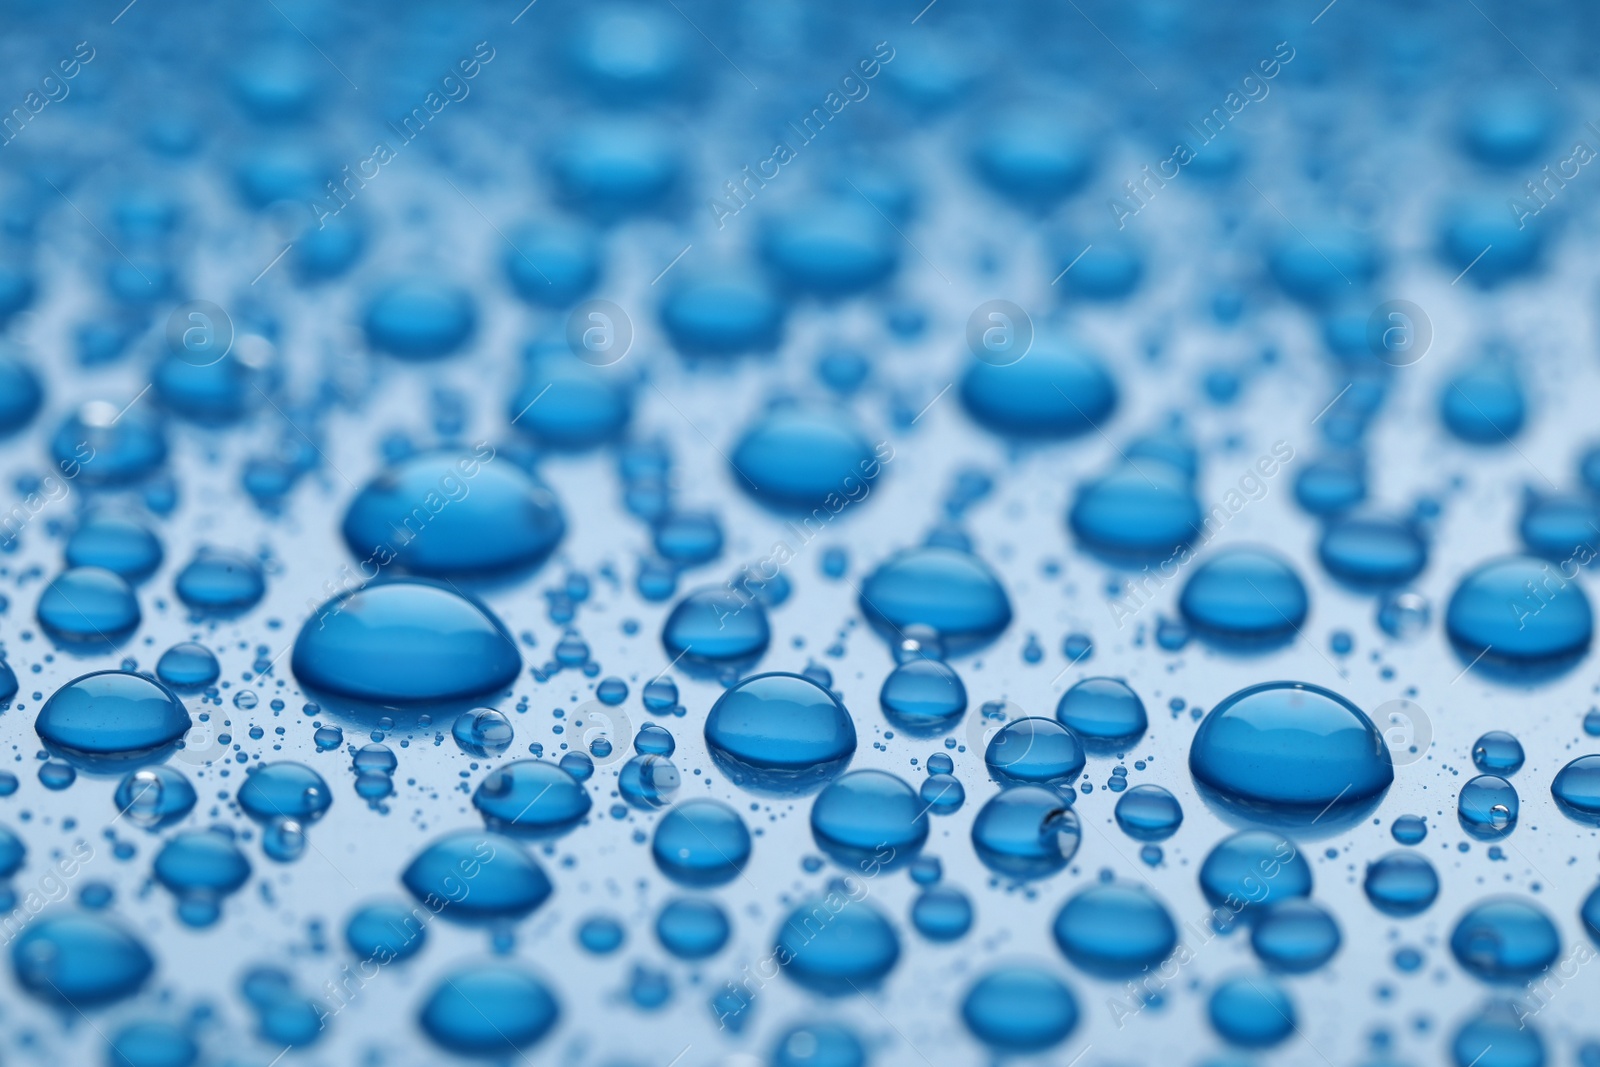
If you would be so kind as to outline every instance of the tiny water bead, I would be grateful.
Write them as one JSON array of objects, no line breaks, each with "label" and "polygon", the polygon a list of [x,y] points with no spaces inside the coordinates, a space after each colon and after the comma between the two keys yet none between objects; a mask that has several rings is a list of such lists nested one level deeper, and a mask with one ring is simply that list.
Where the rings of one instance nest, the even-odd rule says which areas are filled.
[{"label": "tiny water bead", "polygon": [[1043,1051],[1060,1043],[1076,1028],[1080,1015],[1076,999],[1068,987],[1052,973],[1036,965],[1015,963],[990,969],[976,980],[966,993],[961,1008],[963,1021],[976,1038],[1001,1054],[1024,1054]]},{"label": "tiny water bead", "polygon": [[1124,680],[1093,676],[1074,684],[1061,698],[1056,709],[1056,719],[1069,728],[1093,751],[1103,752],[1130,743],[1143,735],[1148,725],[1145,707],[1138,695]]},{"label": "tiny water bead", "polygon": [[59,688],[43,705],[33,725],[40,738],[52,752],[90,768],[157,762],[184,737],[192,725],[187,711],[174,693],[153,679],[133,672],[112,670],[86,674]]},{"label": "tiny water bead", "polygon": [[61,573],[46,586],[38,601],[37,616],[40,626],[54,641],[67,646],[102,646],[111,644],[129,636],[140,625],[141,613],[134,591],[125,579],[114,572],[97,567],[75,567]]},{"label": "tiny water bead", "polygon": [[1253,918],[1266,906],[1284,900],[1309,896],[1312,888],[1312,872],[1306,859],[1287,838],[1266,830],[1246,830],[1221,840],[1208,854],[1199,871],[1199,881],[1203,894],[1212,905],[1228,908],[1234,916]]},{"label": "tiny water bead", "polygon": [[179,692],[197,692],[215,683],[220,676],[221,668],[215,655],[203,645],[193,642],[185,642],[173,646],[165,651],[157,662],[156,676],[170,688]]},{"label": "tiny water bead", "polygon": [[1091,976],[1113,980],[1131,978],[1158,966],[1173,952],[1178,940],[1177,929],[1166,907],[1140,884],[1111,882],[1089,886],[1070,897],[1054,919],[1053,932],[1057,945],[1070,962]]},{"label": "tiny water bead", "polygon": [[1076,345],[1042,340],[1018,362],[1002,363],[974,357],[959,382],[959,395],[968,414],[981,426],[998,435],[1020,439],[1051,440],[1069,439],[1099,428],[1114,412],[1119,402],[1117,385],[1099,357]]},{"label": "tiny water bead", "polygon": [[463,830],[446,834],[422,849],[401,874],[401,881],[412,896],[436,914],[462,923],[484,923],[525,917],[541,906],[552,892],[552,886],[541,865],[512,838],[493,832]]},{"label": "tiny water bead", "polygon": [[1431,863],[1418,853],[1409,851],[1394,851],[1385,854],[1368,865],[1364,879],[1363,887],[1369,901],[1379,912],[1396,917],[1408,917],[1426,911],[1438,896],[1440,885],[1439,876]]},{"label": "tiny water bead", "polygon": [[[746,429],[729,454],[734,483],[761,503],[783,512],[806,513],[825,508],[830,518],[842,512],[847,505],[865,500],[883,469],[882,458],[848,417],[832,410],[792,406],[769,411]],[[892,456],[886,444],[882,449]]]},{"label": "tiny water bead", "polygon": [[1183,815],[1179,801],[1165,788],[1151,784],[1141,784],[1128,789],[1118,799],[1114,809],[1114,814],[1117,824],[1128,836],[1140,841],[1162,841],[1172,836],[1182,823]]},{"label": "tiny water bead", "polygon": [[1334,692],[1305,683],[1275,682],[1248,687],[1220,702],[1203,720],[1190,747],[1189,768],[1196,781],[1224,804],[1257,818],[1299,823],[1321,818],[1333,808],[1336,815],[1365,809],[1378,800],[1395,779],[1390,753],[1375,725],[1359,708]]},{"label": "tiny water bead", "polygon": [[873,988],[887,976],[900,958],[900,943],[893,924],[871,903],[845,891],[845,885],[836,883],[826,895],[805,898],[790,912],[777,933],[773,952],[789,961],[782,971],[787,977],[809,991],[826,996],[840,996]]},{"label": "tiny water bead", "polygon": [[743,598],[732,590],[721,587],[706,587],[688,594],[674,606],[663,625],[661,641],[669,659],[689,669],[707,672],[736,671],[751,667],[767,651],[771,633],[765,609],[759,602]]},{"label": "tiny water bead", "polygon": [[1330,575],[1359,590],[1377,590],[1404,585],[1421,573],[1427,562],[1427,546],[1416,526],[1408,520],[1381,516],[1350,515],[1333,519],[1326,525],[1318,547],[1319,560]]},{"label": "tiny water bead", "polygon": [[1292,974],[1308,973],[1321,967],[1339,948],[1342,938],[1338,925],[1330,913],[1310,900],[1294,898],[1281,901],[1264,908],[1251,929],[1251,946],[1258,957],[1272,970]]},{"label": "tiny water bead", "polygon": [[368,343],[375,349],[407,361],[428,361],[451,355],[465,345],[476,329],[478,315],[475,302],[466,289],[440,279],[416,276],[389,281],[371,294],[363,310],[362,325]]},{"label": "tiny water bead", "polygon": [[178,903],[177,917],[187,925],[198,928],[210,926],[220,919],[220,901],[242,887],[252,873],[249,862],[236,845],[231,834],[213,829],[182,831],[170,837],[156,855],[153,872],[156,881],[173,893]]},{"label": "tiny water bead", "polygon": [[946,886],[933,886],[920,893],[912,903],[911,920],[916,930],[932,942],[944,943],[960,939],[970,930],[974,917],[974,907],[966,894],[955,888]]},{"label": "tiny water bead", "polygon": [[968,699],[964,684],[954,669],[939,660],[916,658],[897,665],[885,679],[879,698],[885,717],[895,728],[915,737],[937,736],[951,728],[965,713]]},{"label": "tiny water bead", "polygon": [[1165,561],[1185,548],[1202,529],[1201,507],[1194,495],[1192,480],[1166,463],[1151,460],[1135,461],[1114,466],[1109,472],[1079,486],[1068,514],[1068,525],[1077,539],[1090,551],[1112,561],[1133,563]]},{"label": "tiny water bead", "polygon": [[346,945],[362,960],[374,960],[380,963],[397,962],[411,957],[421,950],[426,941],[426,917],[415,907],[399,902],[380,901],[364,905],[354,911],[345,925],[344,933]]},{"label": "tiny water bead", "polygon": [[1004,630],[1013,617],[1010,602],[996,575],[981,559],[967,552],[949,548],[923,547],[903,550],[872,571],[860,588],[860,609],[869,622],[889,640],[898,642],[911,627],[928,627],[947,651],[953,654],[973,650],[989,643]]},{"label": "tiny water bead", "polygon": [[926,842],[929,831],[924,802],[913,788],[895,775],[876,770],[859,770],[843,774],[824,788],[811,806],[810,825],[818,847],[842,864],[865,871],[869,868],[893,869],[910,861]]},{"label": "tiny water bead", "polygon": [[1213,1029],[1228,1043],[1242,1048],[1253,1049],[1269,1048],[1284,1041],[1295,1029],[1296,1011],[1287,993],[1273,978],[1263,976],[1239,976],[1219,983],[1208,1000],[1207,1013]]},{"label": "tiny water bead", "polygon": [[1458,796],[1458,815],[1461,826],[1468,834],[1481,840],[1496,840],[1512,832],[1517,824],[1520,805],[1515,788],[1506,780],[1494,775],[1480,775],[1463,784]]},{"label": "tiny water bead", "polygon": [[1479,656],[1514,667],[1564,662],[1588,649],[1593,631],[1592,611],[1587,596],[1576,582],[1566,579],[1549,562],[1525,555],[1494,559],[1465,574],[1450,598],[1445,620],[1446,630],[1460,653],[1469,659]]},{"label": "tiny water bead", "polygon": [[1024,784],[1069,786],[1084,769],[1086,758],[1082,744],[1072,731],[1053,719],[1030,717],[1009,722],[994,735],[985,749],[985,763],[992,777],[1003,784]]},{"label": "tiny water bead", "polygon": [[136,994],[151,975],[156,964],[147,948],[138,938],[119,923],[103,915],[64,910],[44,916],[30,924],[11,944],[12,971],[19,986],[32,996],[47,1003],[86,1009],[114,1003]]},{"label": "tiny water bead", "polygon": [[1023,785],[1004,790],[987,801],[974,820],[971,836],[978,858],[989,868],[1002,876],[1022,880],[1045,878],[1061,870],[1075,855],[1081,843],[1082,833],[1078,817],[1069,809],[1070,801],[1055,791],[1041,786]]},{"label": "tiny water bead", "polygon": [[1560,935],[1547,914],[1535,905],[1520,898],[1505,896],[1481,901],[1462,915],[1451,934],[1450,948],[1458,963],[1473,976],[1487,983],[1520,984],[1543,972],[1560,954]]},{"label": "tiny water bead", "polygon": [[751,854],[751,836],[739,814],[726,804],[711,799],[697,799],[680,803],[668,811],[658,823],[652,841],[652,856],[662,873],[678,884],[693,887],[707,887],[727,884],[739,875]]},{"label": "tiny water bead", "polygon": [[560,1014],[559,1003],[546,984],[525,968],[514,963],[476,963],[444,974],[420,1008],[417,1022],[432,1041],[444,1050],[463,1056],[509,1058],[536,1044],[555,1026]]},{"label": "tiny water bead", "polygon": [[490,829],[504,833],[542,838],[558,836],[572,829],[589,813],[592,801],[579,780],[563,766],[540,759],[514,761],[497,768],[484,777],[472,795],[472,802]]},{"label": "tiny water bead", "polygon": [[303,764],[291,761],[262,763],[252,767],[237,795],[239,806],[251,819],[264,823],[281,818],[289,818],[302,825],[308,825],[321,819],[332,803],[332,793],[322,776]]},{"label": "tiny water bead", "polygon": [[195,807],[197,796],[194,787],[182,773],[169,767],[162,766],[136,770],[126,775],[119,784],[113,798],[118,811],[136,825],[154,831],[179,822]]},{"label": "tiny water bead", "polygon": [[1472,756],[1474,764],[1480,771],[1507,777],[1515,774],[1523,765],[1525,758],[1523,747],[1514,735],[1504,731],[1494,730],[1481,735],[1473,745]]},{"label": "tiny water bead", "polygon": [[717,698],[706,718],[705,733],[708,750],[726,775],[742,786],[781,792],[805,793],[817,788],[840,772],[855,753],[857,741],[855,726],[847,710],[831,692],[799,674],[769,673],[746,679]]},{"label": "tiny water bead", "polygon": [[164,554],[161,542],[149,528],[134,520],[110,515],[95,515],[86,520],[73,532],[65,547],[65,559],[69,568],[96,567],[116,573],[130,583],[137,583],[147,578],[160,567]]},{"label": "tiny water bead", "polygon": [[514,729],[504,714],[493,708],[478,708],[464,712],[456,718],[452,726],[452,737],[462,751],[481,758],[497,756],[510,747],[514,738]]},{"label": "tiny water bead", "polygon": [[1249,647],[1285,642],[1293,637],[1304,622],[1310,606],[1304,585],[1290,564],[1269,549],[1247,546],[1229,546],[1213,553],[1195,568],[1180,594],[1178,606],[1184,619],[1198,632],[1225,644]]},{"label": "tiny water bead", "polygon": [[566,523],[556,495],[511,461],[496,457],[493,447],[483,444],[474,449],[417,454],[390,466],[362,488],[347,508],[340,531],[365,576],[389,566],[427,577],[456,579],[535,569],[547,559],[565,535]]},{"label": "tiny water bead", "polygon": [[1586,825],[1600,826],[1600,755],[1585,755],[1571,761],[1562,768],[1552,781],[1551,792],[1558,806],[1567,817]]},{"label": "tiny water bead", "polygon": [[521,672],[521,656],[509,632],[485,606],[448,588],[419,580],[399,580],[360,588],[327,601],[306,621],[296,640],[291,660],[294,675],[306,686],[357,700],[399,704],[463,699],[503,688]]},{"label": "tiny water bead", "polygon": [[723,909],[710,900],[695,898],[678,898],[668,902],[657,915],[655,926],[656,937],[670,954],[681,960],[692,961],[709,958],[725,947],[731,932],[731,925]]}]

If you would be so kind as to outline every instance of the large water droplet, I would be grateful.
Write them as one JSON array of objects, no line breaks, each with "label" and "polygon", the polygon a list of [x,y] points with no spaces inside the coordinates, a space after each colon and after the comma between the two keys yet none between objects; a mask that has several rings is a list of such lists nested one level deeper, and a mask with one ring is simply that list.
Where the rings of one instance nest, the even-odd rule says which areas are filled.
[{"label": "large water droplet", "polygon": [[152,678],[126,671],[101,671],[82,676],[58,689],[42,707],[35,722],[35,731],[53,752],[87,769],[122,769],[128,764],[160,761],[191,727],[188,711],[172,692]]},{"label": "large water droplet", "polygon": [[848,712],[833,694],[802,675],[771,673],[748,678],[719,697],[706,718],[705,735],[709,750],[726,775],[742,786],[778,792],[803,793],[817,788],[842,770],[856,750],[856,729]]}]

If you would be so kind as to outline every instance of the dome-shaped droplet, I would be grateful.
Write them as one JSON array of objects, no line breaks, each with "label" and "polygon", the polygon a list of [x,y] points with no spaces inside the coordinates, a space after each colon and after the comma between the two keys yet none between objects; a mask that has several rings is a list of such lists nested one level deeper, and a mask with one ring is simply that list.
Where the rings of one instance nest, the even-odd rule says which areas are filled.
[{"label": "dome-shaped droplet", "polygon": [[790,406],[768,411],[746,429],[729,455],[734,483],[761,503],[781,512],[808,514],[819,508],[826,509],[830,518],[848,506],[865,500],[884,467],[870,442],[844,413],[826,409]]},{"label": "dome-shaped droplet", "polygon": [[1551,792],[1559,808],[1570,818],[1587,825],[1600,826],[1600,755],[1591,754],[1579,757],[1566,764],[1552,781]]},{"label": "dome-shaped droplet", "polygon": [[652,842],[652,854],[658,867],[666,876],[679,884],[694,887],[722,885],[737,877],[751,854],[751,837],[738,813],[726,804],[711,799],[695,799],[677,805],[665,814],[657,826]]},{"label": "dome-shaped droplet", "polygon": [[744,271],[717,270],[686,274],[674,281],[660,307],[660,324],[675,348],[685,356],[723,358],[754,352],[764,352],[777,347],[783,332],[784,306],[765,281]]},{"label": "dome-shaped droplet", "polygon": [[1114,811],[1116,822],[1128,836],[1141,841],[1163,841],[1176,832],[1183,819],[1183,814],[1177,798],[1164,788],[1150,783],[1131,787],[1118,798]]},{"label": "dome-shaped droplet", "polygon": [[1056,719],[1069,728],[1093,751],[1113,751],[1141,737],[1149,725],[1144,704],[1135,691],[1122,679],[1094,677],[1084,679],[1073,685],[1061,698],[1056,709]]},{"label": "dome-shaped droplet", "polygon": [[1207,1005],[1208,1016],[1214,1030],[1228,1043],[1242,1048],[1259,1049],[1271,1047],[1285,1040],[1296,1028],[1296,1010],[1286,991],[1272,978],[1265,976],[1241,976],[1221,982],[1213,991]]},{"label": "dome-shaped droplet", "polygon": [[744,669],[754,664],[766,652],[771,636],[766,611],[759,601],[745,598],[728,588],[713,586],[691,592],[676,604],[662,626],[662,644],[671,660],[707,673]]},{"label": "dome-shaped droplet", "polygon": [[129,773],[120,782],[113,797],[118,811],[136,825],[154,831],[181,821],[195,806],[197,797],[194,787],[182,773],[172,768],[161,766],[140,769]]},{"label": "dome-shaped droplet", "polygon": [[551,895],[552,885],[539,863],[512,838],[494,832],[463,830],[447,834],[422,849],[400,875],[403,885],[417,900],[456,922],[474,923],[523,918],[538,908]]},{"label": "dome-shaped droplet", "polygon": [[500,755],[510,746],[514,738],[514,729],[504,714],[493,708],[476,708],[461,713],[452,725],[452,736],[458,746],[466,753],[483,758]]},{"label": "dome-shaped droplet", "polygon": [[1189,477],[1169,464],[1152,460],[1135,461],[1117,465],[1108,472],[1079,486],[1067,518],[1072,532],[1088,550],[1117,563],[1163,562],[1189,544],[1203,529],[1201,511]]},{"label": "dome-shaped droplet", "polygon": [[901,239],[875,207],[859,198],[845,199],[818,199],[797,204],[766,220],[757,239],[761,256],[785,291],[835,299],[872,288],[891,276],[899,263]]},{"label": "dome-shaped droplet", "polygon": [[446,587],[409,579],[365,587],[329,600],[303,625],[291,655],[294,674],[306,686],[358,700],[397,704],[462,699],[500,689],[514,679],[521,670],[521,655],[503,625],[484,606]]},{"label": "dome-shaped droplet", "polygon": [[727,914],[713,901],[697,898],[678,898],[668,902],[657,915],[655,929],[658,940],[669,953],[679,959],[689,961],[705,959],[716,954],[726,945],[731,932],[731,926]]},{"label": "dome-shaped droplet", "polygon": [[1142,886],[1131,883],[1101,883],[1075,893],[1058,912],[1052,929],[1058,947],[1075,966],[1096,977],[1111,979],[1131,978],[1160,965],[1177,945],[1177,929],[1165,906]]},{"label": "dome-shaped droplet", "polygon": [[153,872],[156,881],[173,893],[178,903],[178,918],[186,924],[195,927],[210,926],[219,919],[221,901],[242,887],[251,874],[250,864],[229,833],[214,829],[180,831],[169,838],[155,857]]},{"label": "dome-shaped droplet", "polygon": [[1588,649],[1592,637],[1593,617],[1588,597],[1577,583],[1566,578],[1550,563],[1533,557],[1517,556],[1494,559],[1477,567],[1463,577],[1452,594],[1445,617],[1445,627],[1460,654],[1472,661],[1474,657],[1508,668],[1563,665]]},{"label": "dome-shaped droplet", "polygon": [[1269,968],[1280,972],[1297,974],[1310,972],[1322,966],[1339,948],[1342,938],[1338,925],[1328,912],[1310,900],[1295,898],[1277,902],[1263,909],[1251,930],[1251,945],[1256,954]]},{"label": "dome-shaped droplet", "polygon": [[1520,801],[1515,789],[1506,779],[1493,775],[1479,775],[1463,784],[1458,795],[1458,815],[1460,824],[1467,833],[1481,840],[1497,840],[1515,830],[1520,809]]},{"label": "dome-shaped droplet", "polygon": [[960,719],[967,707],[967,695],[965,687],[955,670],[939,660],[916,658],[900,664],[885,678],[879,699],[886,718],[898,729],[916,737],[935,736],[946,731]]},{"label": "dome-shaped droplet", "polygon": [[565,519],[553,493],[507,459],[494,460],[493,451],[482,445],[478,452],[440,452],[413,456],[390,467],[366,485],[350,503],[341,530],[352,553],[368,567],[394,566],[427,577],[450,578],[474,577],[535,568],[546,560],[565,534]]},{"label": "dome-shaped droplet", "polygon": [[1402,519],[1379,516],[1343,516],[1331,520],[1326,526],[1318,548],[1319,559],[1330,575],[1358,589],[1375,590],[1403,585],[1417,576],[1427,564],[1427,545],[1413,523]]},{"label": "dome-shaped droplet", "polygon": [[1312,885],[1312,874],[1308,863],[1290,840],[1270,831],[1250,830],[1235,834],[1218,843],[1206,857],[1198,874],[1202,893],[1211,904],[1228,908],[1234,913],[1252,917],[1263,907],[1282,900],[1309,896]]},{"label": "dome-shaped droplet", "polygon": [[973,650],[992,641],[1010,622],[1013,614],[1007,594],[992,570],[976,555],[950,548],[924,547],[900,551],[873,571],[860,588],[860,608],[869,621],[888,639],[898,644],[911,626],[931,627],[946,652],[956,653]]},{"label": "dome-shaped droplet", "polygon": [[160,760],[188,731],[192,725],[186,708],[170,690],[151,678],[128,671],[101,671],[82,676],[58,689],[43,705],[35,722],[35,730],[49,749],[68,759],[92,769]]},{"label": "dome-shaped droplet", "polygon": [[382,901],[361,906],[350,917],[344,931],[346,943],[359,959],[383,962],[396,962],[413,956],[422,948],[426,940],[428,913],[419,911],[417,907],[397,902]]},{"label": "dome-shaped droplet", "polygon": [[1473,744],[1472,753],[1473,762],[1480,771],[1508,777],[1516,773],[1523,765],[1525,758],[1523,747],[1514,735],[1504,731],[1494,730],[1481,735]]},{"label": "dome-shaped droplet", "polygon": [[309,825],[321,819],[332,803],[332,793],[325,780],[315,771],[301,763],[289,761],[256,764],[252,767],[237,795],[238,804],[251,818],[259,822],[267,822],[279,818],[290,818],[303,825]]},{"label": "dome-shaped droplet", "polygon": [[1009,722],[993,735],[985,749],[984,760],[991,776],[1001,783],[1064,786],[1070,785],[1084,769],[1086,758],[1082,744],[1070,729],[1053,719],[1028,717]]},{"label": "dome-shaped droplet", "polygon": [[1194,570],[1180,594],[1179,607],[1186,621],[1202,634],[1227,645],[1254,646],[1281,643],[1293,638],[1306,617],[1310,605],[1304,585],[1290,564],[1271,550],[1248,546],[1229,546],[1210,555]]},{"label": "dome-shaped droplet", "polygon": [[37,615],[40,626],[53,640],[62,645],[95,648],[110,645],[127,637],[140,625],[141,613],[136,596],[126,580],[113,572],[96,567],[75,567],[61,573],[45,587],[38,600]]},{"label": "dome-shaped droplet", "polygon": [[136,993],[154,970],[154,961],[144,944],[120,924],[103,915],[78,912],[64,912],[44,916],[29,925],[11,945],[12,968],[18,985],[32,996],[49,1003],[69,1005],[80,1010],[117,1002]]},{"label": "dome-shaped droplet", "polygon": [[368,342],[373,348],[405,360],[424,361],[448,356],[462,347],[477,329],[477,311],[475,301],[466,289],[439,279],[417,276],[389,282],[372,294],[364,309],[362,323]]},{"label": "dome-shaped droplet", "polygon": [[923,846],[929,830],[924,803],[912,787],[894,775],[878,770],[858,770],[841,775],[822,790],[813,803],[810,818],[812,833],[819,847],[845,866],[863,870],[874,865],[881,869],[892,869],[910,861]]},{"label": "dome-shaped droplet", "polygon": [[220,674],[220,666],[214,654],[204,646],[194,642],[186,642],[170,647],[158,660],[156,671],[157,677],[168,686],[178,691],[196,691],[206,688],[216,681]]},{"label": "dome-shaped droplet", "polygon": [[959,385],[960,398],[970,416],[987,430],[1002,436],[1021,439],[1052,440],[1068,439],[1093,431],[1109,420],[1118,405],[1118,391],[1115,382],[1098,356],[1071,344],[1041,341],[1018,362],[997,363],[975,358],[968,365]]},{"label": "dome-shaped droplet", "polygon": [[738,784],[772,791],[804,793],[818,787],[842,770],[856,750],[856,729],[848,712],[833,694],[804,676],[771,672],[746,679],[719,697],[706,718],[705,735],[710,752],[724,772]]},{"label": "dome-shaped droplet", "polygon": [[847,894],[843,886],[838,884],[825,896],[803,899],[791,912],[776,934],[774,952],[788,961],[782,973],[811,992],[833,996],[859,992],[875,987],[893,968],[900,956],[900,941],[892,923],[870,902]]},{"label": "dome-shaped droplet", "polygon": [[504,833],[540,837],[558,836],[573,828],[589,813],[590,796],[576,778],[555,764],[535,759],[508,763],[489,772],[472,795],[472,806],[482,813],[485,824]]},{"label": "dome-shaped droplet", "polygon": [[1277,682],[1248,687],[1222,701],[1203,720],[1190,746],[1189,767],[1194,779],[1230,808],[1256,819],[1297,824],[1363,809],[1383,794],[1394,779],[1390,753],[1375,725],[1360,709],[1336,693],[1306,683]]},{"label": "dome-shaped droplet", "polygon": [[1525,1001],[1495,999],[1474,1008],[1451,1042],[1450,1049],[1454,1067],[1544,1067],[1546,1060],[1544,1045],[1537,1029],[1529,1019],[1530,1012]]},{"label": "dome-shaped droplet", "polygon": [[191,561],[180,571],[175,580],[175,590],[180,600],[194,612],[202,614],[230,615],[246,611],[258,604],[265,592],[265,579],[261,567],[254,559],[236,552],[202,548]]},{"label": "dome-shaped droplet", "polygon": [[506,416],[514,429],[547,448],[569,453],[587,450],[615,440],[626,430],[633,413],[633,397],[629,379],[608,360],[621,360],[626,353],[619,347],[626,339],[617,335],[618,326],[603,311],[590,312],[605,320],[591,327],[602,332],[591,340],[597,346],[590,358],[577,358],[567,344],[534,343],[524,352],[522,377],[506,408]]},{"label": "dome-shaped droplet", "polygon": [[66,562],[70,568],[94,567],[112,571],[131,583],[140,582],[158,569],[163,559],[163,549],[160,541],[149,528],[133,520],[106,515],[92,517],[81,524],[68,539],[65,550]]},{"label": "dome-shaped droplet", "polygon": [[1387,853],[1368,865],[1363,884],[1365,893],[1374,907],[1385,914],[1402,917],[1418,914],[1427,909],[1437,897],[1440,886],[1439,876],[1430,862],[1416,852],[1400,850]]},{"label": "dome-shaped droplet", "polygon": [[993,871],[1006,877],[1023,880],[1047,877],[1062,869],[1072,858],[1081,843],[1082,833],[1077,816],[1070,810],[1069,801],[1053,790],[1041,786],[1023,785],[1004,790],[989,800],[975,818],[971,833],[974,847],[980,860]]},{"label": "dome-shaped droplet", "polygon": [[1458,921],[1450,937],[1451,951],[1460,965],[1480,980],[1491,983],[1520,984],[1536,976],[1555,961],[1560,952],[1561,942],[1557,929],[1543,910],[1522,898],[1504,896],[1487,899],[1472,907]]},{"label": "dome-shaped droplet", "polygon": [[497,962],[462,967],[443,975],[421,1007],[417,1019],[422,1029],[437,1046],[461,1056],[511,1058],[539,1042],[554,1026],[560,1014],[559,1003],[547,985],[528,970],[516,964]]},{"label": "dome-shaped droplet", "polygon": [[1042,1051],[1060,1043],[1074,1030],[1080,1018],[1076,1000],[1068,987],[1047,970],[1033,965],[1007,965],[988,970],[969,989],[962,1002],[962,1018],[970,1032],[980,1041],[998,1053],[1023,1054]]}]

